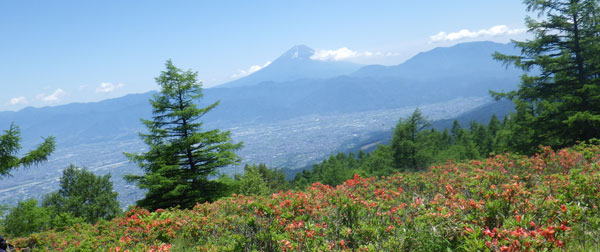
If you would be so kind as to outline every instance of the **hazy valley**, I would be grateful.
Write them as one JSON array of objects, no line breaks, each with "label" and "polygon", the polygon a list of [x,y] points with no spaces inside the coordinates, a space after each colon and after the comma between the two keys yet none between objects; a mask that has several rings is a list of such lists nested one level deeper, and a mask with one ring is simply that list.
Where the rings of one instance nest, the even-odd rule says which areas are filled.
[{"label": "hazy valley", "polygon": [[[400,118],[407,116],[418,106],[431,121],[451,119],[491,102],[487,90],[506,90],[518,84],[518,71],[503,68],[489,56],[496,51],[512,52],[512,46],[489,42],[475,42],[424,52],[397,66],[360,66],[337,62],[323,62],[309,59],[314,51],[306,46],[295,46],[268,66],[249,76],[214,88],[205,89],[204,105],[220,100],[221,105],[204,117],[205,127],[231,130],[234,142],[244,142],[244,147],[239,152],[244,164],[266,163],[269,167],[289,170],[304,168],[334,153],[372,147],[382,141],[372,136],[391,131]],[[122,176],[141,172],[138,168],[124,157],[123,152],[142,152],[145,148],[137,134],[144,131],[139,119],[151,117],[148,101],[155,92],[149,92],[93,103],[72,104],[42,108],[27,108],[18,112],[0,112],[0,126],[5,127],[12,122],[18,124],[24,132],[24,147],[29,148],[42,137],[52,135],[58,138],[58,149],[48,162],[36,167],[16,171],[0,185],[0,200],[11,205],[28,198],[40,198],[46,192],[56,190],[61,171],[70,164],[86,167],[99,174],[111,173],[122,207],[132,204],[144,194],[137,187],[124,181]],[[220,171],[226,174],[242,173],[241,165]],[[485,121],[496,111],[489,110],[473,119]],[[331,76],[327,72],[344,75]],[[508,111],[502,109],[499,116]]]}]

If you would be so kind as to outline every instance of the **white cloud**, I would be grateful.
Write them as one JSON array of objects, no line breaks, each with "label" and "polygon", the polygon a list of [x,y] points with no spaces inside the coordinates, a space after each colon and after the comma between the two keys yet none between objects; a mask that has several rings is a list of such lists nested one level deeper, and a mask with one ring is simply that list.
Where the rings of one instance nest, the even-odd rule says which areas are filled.
[{"label": "white cloud", "polygon": [[22,97],[15,97],[10,99],[9,104],[12,105],[23,105],[28,103],[28,101],[25,97],[21,96]]},{"label": "white cloud", "polygon": [[235,74],[229,77],[233,79],[234,79],[246,76],[258,71],[267,66],[271,64],[271,61],[269,61],[262,65],[254,65],[244,70],[240,70]]},{"label": "white cloud", "polygon": [[468,38],[489,37],[496,36],[503,36],[521,34],[526,32],[526,29],[511,29],[505,25],[498,25],[492,27],[488,29],[484,29],[477,31],[472,31],[467,29],[463,29],[457,32],[445,33],[447,32],[440,32],[436,35],[430,36],[430,42],[438,42],[453,41],[460,40]]},{"label": "white cloud", "polygon": [[372,52],[368,51],[360,52],[352,50],[346,47],[344,47],[334,50],[317,50],[310,58],[314,60],[329,61],[338,61],[350,59],[354,58],[377,57],[383,57],[396,56],[396,53],[389,52],[383,53],[385,52]]},{"label": "white cloud", "polygon": [[56,89],[53,93],[47,95],[45,94],[40,94],[36,96],[37,99],[43,101],[47,102],[52,103],[60,101],[60,99],[66,95],[66,92],[63,90],[59,88],[60,89]]},{"label": "white cloud", "polygon": [[96,93],[109,93],[114,91],[124,86],[124,84],[120,83],[115,84],[106,82],[102,83],[96,88]]},{"label": "white cloud", "polygon": [[370,52],[360,53],[347,48],[348,47],[343,47],[336,50],[319,50],[315,51],[314,55],[311,56],[311,59],[315,60],[330,61],[336,61],[359,57],[359,56],[363,55],[367,56],[371,56],[373,54]]}]

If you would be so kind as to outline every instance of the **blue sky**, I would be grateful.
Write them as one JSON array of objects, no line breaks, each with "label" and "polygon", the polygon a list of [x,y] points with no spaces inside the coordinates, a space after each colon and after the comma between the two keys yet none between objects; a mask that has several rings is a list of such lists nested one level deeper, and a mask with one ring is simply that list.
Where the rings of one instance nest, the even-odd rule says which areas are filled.
[{"label": "blue sky", "polygon": [[502,0],[358,1],[349,0],[305,1],[96,1],[24,1],[0,1],[0,110],[16,110],[28,106],[48,106],[74,102],[89,102],[157,89],[153,78],[162,70],[165,59],[172,59],[177,66],[197,71],[207,87],[223,83],[258,69],[296,44],[306,44],[324,55],[335,56],[322,60],[345,60],[366,64],[398,64],[415,54],[435,47],[476,40],[489,40],[506,42],[511,38],[521,39],[525,36],[523,23],[526,13],[520,0]]}]

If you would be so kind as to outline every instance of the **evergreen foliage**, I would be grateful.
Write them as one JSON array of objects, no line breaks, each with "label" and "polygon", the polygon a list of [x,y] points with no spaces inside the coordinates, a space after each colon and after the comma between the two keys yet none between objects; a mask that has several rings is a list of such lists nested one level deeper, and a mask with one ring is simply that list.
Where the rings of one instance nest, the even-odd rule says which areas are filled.
[{"label": "evergreen foliage", "polygon": [[421,131],[430,125],[423,116],[419,109],[416,109],[411,116],[404,121],[400,121],[395,128],[391,144],[394,154],[394,164],[397,169],[404,171],[413,170],[413,171],[425,169],[431,158],[428,156],[427,147],[428,142],[425,138],[427,133]]},{"label": "evergreen foliage", "polygon": [[[494,54],[496,59],[527,71],[518,90],[505,93],[492,93],[494,97],[511,99],[516,105],[515,113],[501,121],[494,115],[486,126],[473,122],[465,126],[454,120],[451,128],[441,131],[433,129],[418,109],[395,127],[391,144],[378,146],[373,152],[339,153],[297,174],[290,186],[281,170],[270,170],[266,165],[245,165],[244,174],[211,180],[217,169],[240,162],[235,152],[242,144],[233,144],[229,132],[217,130],[202,131],[201,117],[216,107],[218,102],[203,108],[197,108],[197,100],[202,97],[202,89],[195,72],[180,70],[167,60],[166,68],[156,80],[162,90],[152,98],[153,119],[143,121],[149,132],[140,135],[150,150],[140,154],[125,154],[144,170],[145,174],[125,177],[148,192],[138,205],[152,210],[179,206],[185,208],[234,193],[262,196],[294,186],[307,192],[276,193],[271,197],[240,196],[199,206],[191,210],[149,211],[135,208],[126,216],[113,222],[125,231],[113,239],[114,244],[133,246],[130,230],[147,230],[135,240],[147,239],[149,246],[172,246],[161,243],[187,231],[181,238],[191,244],[204,245],[232,232],[242,232],[228,237],[237,241],[227,249],[255,248],[293,250],[292,242],[281,237],[289,237],[300,248],[318,244],[323,248],[355,249],[367,248],[387,236],[386,240],[379,248],[398,248],[434,251],[453,248],[459,250],[545,250],[565,247],[561,239],[583,244],[597,243],[599,222],[598,213],[598,141],[593,141],[556,152],[549,147],[529,158],[511,154],[493,156],[502,152],[533,153],[542,145],[560,148],[600,137],[600,8],[598,0],[524,0],[528,10],[537,14],[538,19],[528,18],[526,23],[534,39],[515,43],[521,50],[521,56]],[[41,207],[36,200],[23,201],[11,209],[2,222],[4,231],[14,237],[52,229],[60,230],[77,223],[114,218],[120,212],[109,176],[96,176],[88,171],[71,166],[64,171],[59,191],[46,196]],[[21,149],[19,128],[12,125],[0,138],[0,176],[8,175],[11,169],[43,162],[54,149],[54,139],[50,136],[37,148],[21,158],[15,156]],[[198,214],[195,226],[175,231],[168,228],[189,224],[189,215]],[[381,217],[385,213],[389,215],[403,214],[402,221]],[[176,225],[169,221],[174,212],[183,215]],[[228,231],[214,232],[233,219]],[[317,239],[330,234],[337,243]],[[384,176],[380,182],[360,177]],[[96,235],[97,227],[87,226],[89,233]],[[166,228],[165,235],[153,234],[157,229]],[[215,224],[206,214],[222,218]],[[457,165],[450,161],[469,160],[474,161]],[[322,232],[330,225],[336,227],[330,232]],[[210,244],[213,249],[228,243]],[[549,200],[548,194],[560,195]],[[251,217],[237,221],[244,214]],[[312,239],[320,243],[303,243]],[[389,176],[398,171],[409,172]]]},{"label": "evergreen foliage", "polygon": [[229,196],[233,194],[248,195],[266,195],[284,190],[290,189],[290,184],[286,179],[285,174],[282,170],[269,168],[264,164],[255,165],[247,164],[244,167],[244,172],[233,176],[223,175],[217,179],[217,181],[226,185],[227,189],[220,194],[224,196]]},{"label": "evergreen foliage", "polygon": [[437,165],[424,172],[402,172],[379,178],[367,178],[357,175],[335,187],[315,183],[303,190],[278,192],[268,197],[239,195],[196,206],[192,209],[170,209],[151,212],[145,209],[135,208],[112,220],[93,225],[81,224],[62,232],[50,231],[9,240],[18,249],[40,251],[315,251],[596,251],[600,242],[600,165],[600,147],[597,142],[555,151],[547,148],[532,157],[510,154],[497,155],[487,159]]},{"label": "evergreen foliage", "polygon": [[197,82],[197,72],[179,70],[169,59],[166,64],[166,70],[162,72],[156,81],[160,87],[160,92],[153,97],[150,102],[153,108],[153,118],[149,120],[142,120],[149,132],[140,136],[149,147],[147,152],[139,154],[126,154],[130,160],[137,163],[145,172],[144,176],[130,175],[125,178],[137,184],[140,188],[147,190],[146,197],[138,201],[138,205],[149,209],[166,208],[178,206],[191,209],[198,202],[212,201],[219,197],[224,185],[216,181],[209,180],[207,176],[215,174],[218,168],[238,163],[240,158],[233,152],[241,148],[241,143],[235,144],[231,142],[230,132],[217,129],[202,131],[202,124],[199,119],[217,106],[218,102],[199,109],[196,103],[202,96],[201,83]]},{"label": "evergreen foliage", "polygon": [[339,153],[336,155],[332,155],[327,159],[313,166],[311,170],[306,170],[296,175],[295,183],[301,187],[304,187],[314,182],[318,181],[324,184],[333,185],[339,184],[346,180],[359,171],[360,162],[353,153],[347,154],[343,153]]},{"label": "evergreen foliage", "polygon": [[303,188],[315,182],[331,185],[337,185],[357,174],[370,177],[375,176],[386,176],[398,171],[421,171],[430,165],[441,164],[451,160],[455,161],[486,158],[495,154],[506,152],[512,125],[510,121],[500,122],[497,117],[492,116],[487,126],[472,122],[469,128],[463,128],[459,121],[454,121],[451,129],[442,131],[426,128],[428,124],[417,109],[409,118],[400,121],[395,129],[391,145],[379,145],[373,152],[367,153],[361,152],[357,154],[351,153],[340,153],[331,156],[322,162],[314,165],[311,170],[306,170],[297,174],[292,183],[297,188]]},{"label": "evergreen foliage", "polygon": [[[245,165],[244,169],[245,173],[244,174],[251,172],[257,174],[264,182],[269,192],[273,193],[282,190],[288,189],[288,183],[282,170],[276,169],[272,169],[268,168],[265,164],[261,164],[257,165]],[[241,180],[244,175],[240,176],[236,176],[236,180],[237,179]]]},{"label": "evergreen foliage", "polygon": [[98,176],[90,171],[76,167],[72,165],[63,171],[63,174],[60,180],[60,189],[56,192],[46,195],[42,204],[45,207],[53,209],[57,213],[67,213],[75,217],[79,217],[89,223],[94,223],[101,219],[111,219],[121,212],[117,198],[117,192],[113,191],[113,185],[110,179],[110,175]]},{"label": "evergreen foliage", "polygon": [[539,144],[555,147],[563,147],[572,145],[579,141],[600,137],[600,8],[597,0],[524,0],[528,10],[537,14],[538,19],[527,17],[526,24],[534,38],[530,40],[515,43],[521,50],[521,56],[495,54],[495,58],[504,62],[508,65],[514,65],[529,72],[522,77],[522,82],[518,90],[506,93],[495,93],[496,98],[510,98],[516,105],[517,112],[510,118],[513,122],[512,129],[513,134],[509,143],[511,149],[524,153],[533,153]]},{"label": "evergreen foliage", "polygon": [[265,179],[260,172],[256,169],[252,167],[246,166],[245,168],[245,172],[241,175],[236,176],[236,188],[235,193],[245,195],[266,195],[272,192],[270,188],[269,188]]},{"label": "evergreen foliage", "polygon": [[0,135],[0,176],[8,176],[12,170],[20,166],[24,166],[27,167],[38,164],[47,160],[49,156],[55,149],[55,139],[52,137],[48,137],[35,149],[27,153],[22,157],[18,157],[16,156],[22,148],[20,144],[21,140],[19,127],[13,124],[11,124],[10,128]]}]

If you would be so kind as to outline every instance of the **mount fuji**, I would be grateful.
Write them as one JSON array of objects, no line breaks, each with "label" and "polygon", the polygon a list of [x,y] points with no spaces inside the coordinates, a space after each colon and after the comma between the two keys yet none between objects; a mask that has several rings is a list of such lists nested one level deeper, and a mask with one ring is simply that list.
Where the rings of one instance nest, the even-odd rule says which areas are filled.
[{"label": "mount fuji", "polygon": [[283,82],[294,81],[304,79],[322,79],[349,74],[359,69],[362,65],[349,62],[339,61],[328,61],[316,60],[311,58],[315,52],[313,49],[305,45],[296,45],[276,59],[272,63],[258,71],[236,80],[219,85],[218,87],[230,88],[255,85],[264,82]]},{"label": "mount fuji", "polygon": [[[331,153],[362,148],[389,138],[390,131],[400,118],[406,116],[419,106],[431,120],[448,119],[490,102],[488,90],[503,91],[513,90],[519,83],[520,70],[505,67],[490,56],[496,51],[507,54],[516,54],[513,45],[487,42],[472,42],[423,52],[401,64],[393,66],[370,65],[362,67],[356,64],[338,61],[320,61],[311,58],[315,51],[305,46],[295,46],[261,70],[235,81],[203,90],[205,96],[199,102],[201,107],[221,100],[220,105],[202,118],[205,129],[219,128],[232,131],[233,140],[244,142],[245,146],[239,153],[245,163],[264,163],[272,167],[296,169],[321,160]],[[57,140],[57,150],[48,162],[34,169],[18,169],[12,178],[0,184],[0,203],[11,204],[33,197],[40,198],[43,192],[56,190],[62,169],[70,164],[86,167],[98,174],[111,174],[123,205],[129,205],[144,194],[123,180],[123,175],[140,172],[139,168],[128,162],[122,152],[136,153],[146,149],[137,134],[145,130],[139,119],[152,117],[148,101],[155,91],[90,103],[76,103],[58,106],[0,112],[0,130],[5,129],[13,122],[22,128],[24,149],[30,149],[40,141],[40,137],[55,136]],[[491,114],[506,114],[512,107],[493,104],[462,118],[487,120]],[[231,167],[220,172],[226,173],[238,173],[242,167]]]}]

